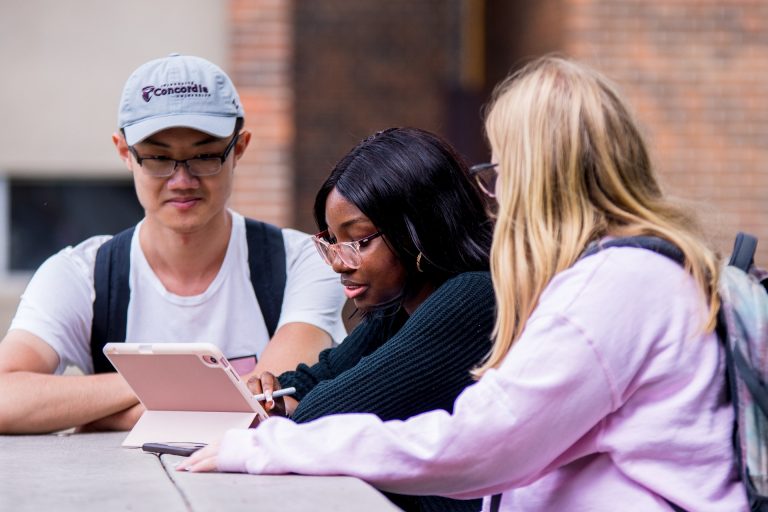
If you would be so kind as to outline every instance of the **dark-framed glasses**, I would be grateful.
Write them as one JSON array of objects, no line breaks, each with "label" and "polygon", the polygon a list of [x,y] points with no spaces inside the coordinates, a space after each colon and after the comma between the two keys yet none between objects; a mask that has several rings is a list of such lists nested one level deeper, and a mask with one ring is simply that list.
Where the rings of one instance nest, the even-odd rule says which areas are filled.
[{"label": "dark-framed glasses", "polygon": [[312,239],[318,252],[327,265],[332,265],[337,257],[348,267],[354,269],[359,268],[362,262],[362,257],[359,249],[366,246],[372,240],[383,235],[382,231],[379,231],[360,239],[348,242],[331,243],[328,230],[325,230],[312,236]]},{"label": "dark-framed glasses", "polygon": [[178,165],[184,165],[190,174],[197,177],[214,175],[220,172],[223,164],[227,159],[234,147],[239,137],[239,134],[234,136],[227,146],[221,154],[202,154],[186,160],[176,160],[168,157],[162,156],[141,157],[133,146],[127,147],[145,173],[151,176],[160,178],[169,177],[173,175]]},{"label": "dark-framed glasses", "polygon": [[495,190],[498,174],[497,168],[498,163],[483,163],[474,165],[469,168],[469,175],[474,178],[483,192],[490,197],[495,198],[496,196]]}]

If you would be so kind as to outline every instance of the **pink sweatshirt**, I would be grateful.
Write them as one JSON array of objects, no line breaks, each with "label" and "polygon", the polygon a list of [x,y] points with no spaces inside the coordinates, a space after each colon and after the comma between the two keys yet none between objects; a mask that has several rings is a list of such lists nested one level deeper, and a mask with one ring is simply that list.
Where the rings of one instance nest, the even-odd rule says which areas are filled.
[{"label": "pink sweatshirt", "polygon": [[296,473],[318,475],[344,474],[359,477],[384,490],[407,494],[439,494],[459,498],[486,497],[483,508],[490,506],[488,496],[503,492],[500,510],[613,510],[638,511],[671,510],[666,499],[687,510],[747,510],[743,486],[737,479],[731,442],[733,413],[724,391],[724,354],[714,334],[702,332],[706,308],[693,280],[675,262],[647,250],[615,247],[585,259],[555,277],[545,291],[522,336],[498,369],[492,370],[458,397],[453,414],[435,410],[404,421],[383,422],[368,414],[329,416],[301,426],[280,418],[270,419],[254,430],[234,430],[225,434],[218,457],[219,470],[265,474]]}]

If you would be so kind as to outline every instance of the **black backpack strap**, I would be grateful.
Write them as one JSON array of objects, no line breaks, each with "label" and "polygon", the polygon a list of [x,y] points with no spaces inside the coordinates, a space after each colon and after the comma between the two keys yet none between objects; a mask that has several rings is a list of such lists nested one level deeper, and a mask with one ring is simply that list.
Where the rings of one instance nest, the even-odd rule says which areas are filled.
[{"label": "black backpack strap", "polygon": [[263,315],[270,338],[274,335],[281,313],[286,279],[286,256],[282,230],[276,226],[252,219],[246,217],[246,237],[248,248],[248,261],[251,281],[258,303]]},{"label": "black backpack strap", "polygon": [[753,399],[765,416],[768,417],[768,387],[760,378],[758,374],[754,371],[740,349],[731,349],[733,360],[733,365],[752,396]]},{"label": "black backpack strap", "polygon": [[130,249],[134,226],[116,235],[100,247],[97,252],[94,270],[94,286],[95,292],[91,338],[91,352],[95,374],[116,371],[103,353],[103,346],[108,342],[124,342],[126,334],[127,312],[130,295],[129,275],[130,271]]},{"label": "black backpack strap", "polygon": [[588,246],[586,250],[582,253],[581,258],[590,256],[604,249],[615,247],[631,247],[649,250],[665,256],[682,265],[684,262],[684,255],[680,249],[670,242],[659,237],[651,236],[633,236],[631,237],[617,238],[612,240],[596,242]]},{"label": "black backpack strap", "polygon": [[747,273],[753,264],[757,243],[757,238],[746,233],[739,232],[736,237],[732,254],[728,264],[736,267]]},{"label": "black backpack strap", "polygon": [[499,512],[501,503],[502,495],[501,493],[497,494],[492,495],[490,502],[489,511],[492,512]]}]

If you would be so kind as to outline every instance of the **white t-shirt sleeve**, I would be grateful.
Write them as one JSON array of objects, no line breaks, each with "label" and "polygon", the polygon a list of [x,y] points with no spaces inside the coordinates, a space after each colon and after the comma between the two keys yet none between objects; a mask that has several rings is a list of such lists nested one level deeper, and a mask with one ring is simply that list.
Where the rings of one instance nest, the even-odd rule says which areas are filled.
[{"label": "white t-shirt sleeve", "polygon": [[341,312],[345,299],[339,277],[329,266],[324,263],[314,247],[309,235],[292,229],[282,229],[286,253],[286,282],[284,298],[278,327],[293,322],[301,322],[313,325],[327,332],[335,343],[340,343],[347,334],[341,316]]},{"label": "white t-shirt sleeve", "polygon": [[74,247],[68,247],[47,259],[34,274],[21,298],[19,306],[10,326],[10,330],[25,330],[39,337],[53,348],[59,356],[59,364],[55,373],[62,373],[67,366],[74,365],[86,373],[92,373],[92,361],[90,351],[90,341],[94,299],[93,270],[97,250],[111,236],[96,236],[88,239]]}]

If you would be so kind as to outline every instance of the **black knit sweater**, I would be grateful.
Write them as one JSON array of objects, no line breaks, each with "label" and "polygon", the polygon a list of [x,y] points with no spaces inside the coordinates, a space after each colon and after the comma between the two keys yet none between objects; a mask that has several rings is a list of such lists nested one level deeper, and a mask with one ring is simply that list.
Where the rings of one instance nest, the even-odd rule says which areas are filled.
[{"label": "black knit sweater", "polygon": [[[294,371],[284,373],[278,378],[282,387],[294,386],[297,390],[295,397],[300,402],[292,417],[295,422],[306,422],[329,414],[360,412],[373,413],[383,420],[404,419],[426,411],[441,409],[451,412],[457,395],[473,381],[469,373],[491,349],[490,336],[495,316],[495,302],[490,275],[486,272],[467,272],[447,280],[419,306],[410,318],[402,312],[392,316],[366,319],[338,346],[321,352],[318,363],[311,367],[301,365]],[[395,503],[408,510],[479,510],[479,500],[463,501],[434,497],[410,497],[389,495]]]}]

